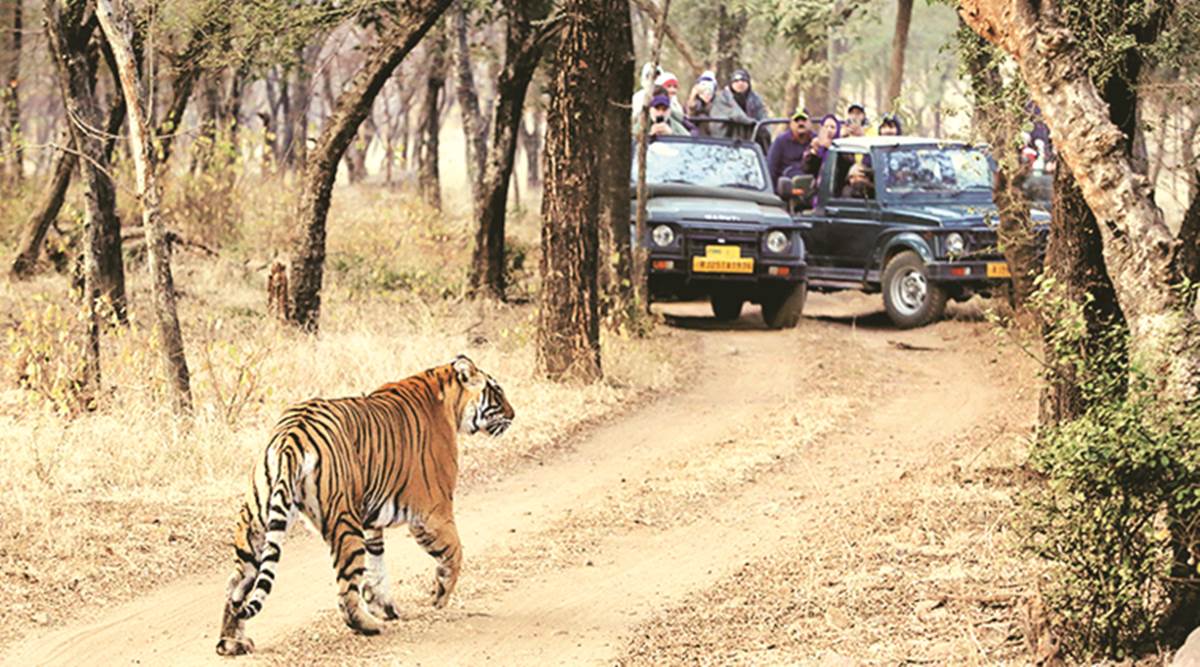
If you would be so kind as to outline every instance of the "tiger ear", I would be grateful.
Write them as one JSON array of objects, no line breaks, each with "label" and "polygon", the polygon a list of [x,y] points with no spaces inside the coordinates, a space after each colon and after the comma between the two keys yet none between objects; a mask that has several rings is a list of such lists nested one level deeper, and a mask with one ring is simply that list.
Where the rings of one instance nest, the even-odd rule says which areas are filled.
[{"label": "tiger ear", "polygon": [[463,386],[473,386],[479,383],[481,373],[472,361],[464,355],[459,354],[455,359],[452,366],[458,380]]}]

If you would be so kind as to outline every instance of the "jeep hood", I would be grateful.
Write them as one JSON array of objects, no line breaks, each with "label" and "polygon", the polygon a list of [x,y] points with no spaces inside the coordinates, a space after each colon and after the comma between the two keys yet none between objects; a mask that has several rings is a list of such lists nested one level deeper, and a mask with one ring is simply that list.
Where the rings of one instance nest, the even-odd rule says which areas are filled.
[{"label": "jeep hood", "polygon": [[882,209],[885,219],[892,222],[934,226],[957,227],[988,226],[988,221],[996,221],[996,207],[991,202],[963,204],[938,202],[922,204],[906,203],[889,206]]},{"label": "jeep hood", "polygon": [[706,197],[684,197],[666,196],[650,198],[647,203],[648,219],[654,222],[677,222],[692,221],[711,224],[716,223],[770,225],[791,225],[791,218],[783,208],[751,201],[731,199],[717,199]]}]

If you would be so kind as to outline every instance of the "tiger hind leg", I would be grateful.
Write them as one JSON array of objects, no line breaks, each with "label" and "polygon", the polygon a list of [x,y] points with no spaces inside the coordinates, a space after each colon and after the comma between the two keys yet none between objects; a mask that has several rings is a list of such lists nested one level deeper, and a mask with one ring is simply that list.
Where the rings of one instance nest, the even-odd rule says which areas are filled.
[{"label": "tiger hind leg", "polygon": [[366,569],[366,581],[364,591],[368,604],[368,610],[373,614],[386,620],[398,620],[400,615],[392,598],[384,560],[384,550],[383,531],[379,529],[369,529],[365,531]]},{"label": "tiger hind leg", "polygon": [[384,624],[369,611],[364,595],[366,567],[366,551],[362,523],[357,517],[344,516],[330,522],[334,529],[326,538],[332,549],[339,590],[339,608],[347,625],[356,632],[365,635],[375,635],[381,632]]},{"label": "tiger hind leg", "polygon": [[455,587],[461,569],[462,557],[461,545],[455,524],[452,516],[443,516],[435,514],[423,519],[410,521],[410,532],[421,547],[438,562],[435,571],[435,578],[431,594],[432,605],[436,608],[444,608]]},{"label": "tiger hind leg", "polygon": [[227,599],[224,607],[220,633],[216,651],[219,655],[232,656],[254,652],[254,642],[244,634],[245,619],[241,618],[239,612],[257,577],[263,539],[262,533],[253,529],[251,510],[245,505],[240,516],[241,521],[234,540],[235,567],[227,586]]}]

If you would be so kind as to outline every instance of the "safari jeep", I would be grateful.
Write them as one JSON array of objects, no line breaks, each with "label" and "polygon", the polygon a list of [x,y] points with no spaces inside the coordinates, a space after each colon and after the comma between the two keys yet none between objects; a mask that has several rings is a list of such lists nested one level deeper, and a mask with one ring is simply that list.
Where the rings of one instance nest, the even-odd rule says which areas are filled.
[{"label": "safari jeep", "polygon": [[[760,303],[765,324],[772,328],[794,327],[800,319],[806,295],[804,248],[799,224],[793,220],[783,200],[773,191],[763,152],[756,142],[684,136],[653,137],[647,151],[647,220],[643,245],[648,251],[648,290],[651,301],[709,299],[715,318],[729,321],[739,317],[745,302]],[[631,171],[634,184],[637,179],[636,158]]]},{"label": "safari jeep", "polygon": [[[882,293],[887,316],[900,328],[920,327],[941,317],[948,299],[964,300],[976,293],[986,295],[1011,279],[1010,270],[997,246],[995,206],[992,197],[992,165],[985,150],[965,143],[913,137],[881,136],[837,139],[823,163],[815,193],[810,190],[811,179],[779,179],[778,192],[800,211],[794,218],[804,229],[810,289],[823,291],[851,289]],[[856,163],[870,168],[873,187],[855,193],[846,188],[850,171]],[[1034,222],[1049,222],[1046,212],[1034,210]]]}]

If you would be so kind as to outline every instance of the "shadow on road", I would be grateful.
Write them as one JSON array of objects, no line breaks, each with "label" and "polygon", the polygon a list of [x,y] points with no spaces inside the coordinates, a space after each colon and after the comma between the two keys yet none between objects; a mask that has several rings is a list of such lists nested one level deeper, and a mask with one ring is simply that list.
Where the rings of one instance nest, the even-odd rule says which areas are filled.
[{"label": "shadow on road", "polygon": [[751,312],[742,315],[739,319],[732,321],[720,321],[711,316],[674,315],[669,313],[663,313],[666,323],[670,326],[682,329],[709,331],[769,331],[757,313]]},{"label": "shadow on road", "polygon": [[886,312],[878,311],[869,313],[846,315],[805,315],[809,319],[839,325],[872,330],[895,330],[896,327],[887,316]]}]

